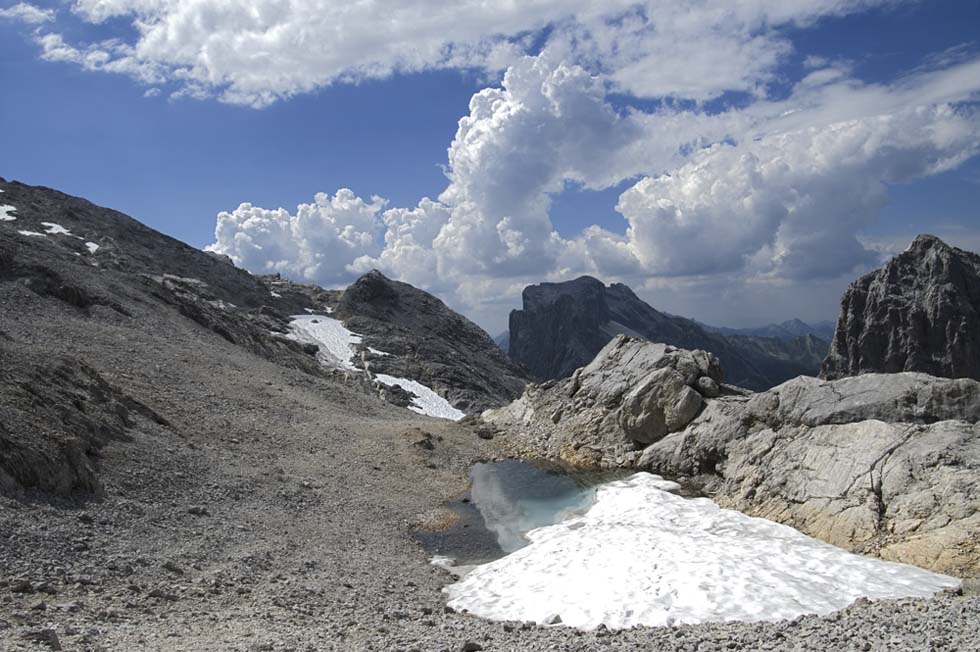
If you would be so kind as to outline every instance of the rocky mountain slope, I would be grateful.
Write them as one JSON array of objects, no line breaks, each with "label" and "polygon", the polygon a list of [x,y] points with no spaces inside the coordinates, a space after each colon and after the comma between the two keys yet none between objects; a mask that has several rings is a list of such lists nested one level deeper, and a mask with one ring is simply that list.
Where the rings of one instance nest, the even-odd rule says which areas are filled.
[{"label": "rocky mountain slope", "polygon": [[688,348],[700,348],[714,353],[723,363],[727,382],[753,389],[765,389],[798,375],[815,375],[826,350],[826,343],[810,334],[785,339],[711,333],[695,321],[659,312],[641,300],[624,284],[605,285],[592,277],[585,276],[568,282],[539,284],[525,288],[522,296],[523,308],[512,312],[510,318],[509,353],[513,359],[523,365],[539,379],[563,378],[590,362],[603,346],[618,334],[638,336],[654,341]]},{"label": "rocky mountain slope", "polygon": [[390,280],[377,270],[364,275],[348,287],[339,298],[334,314],[351,330],[362,335],[364,349],[372,371],[418,380],[443,395],[456,407],[471,414],[477,414],[490,407],[506,404],[520,395],[527,381],[527,375],[502,352],[486,332],[430,294],[405,283]]},{"label": "rocky mountain slope", "polygon": [[[341,380],[359,391],[406,405],[405,392],[374,385],[367,376],[324,367],[317,358],[317,346],[290,340],[291,315],[339,311],[365,331],[363,363],[368,361],[369,343],[388,350],[372,364],[402,377],[427,380],[463,407],[475,411],[502,404],[519,394],[524,384],[521,372],[496,348],[485,333],[434,298],[405,284],[394,284],[377,274],[368,274],[344,293],[248,274],[225,259],[197,250],[155,231],[122,214],[49,189],[0,181],[4,219],[0,224],[0,279],[4,319],[11,327],[0,326],[0,467],[0,489],[10,495],[33,489],[66,496],[76,492],[100,494],[98,455],[107,442],[128,440],[134,427],[167,428],[168,418],[129,391],[128,383],[113,383],[102,364],[71,354],[78,342],[50,332],[45,339],[38,328],[24,330],[23,326],[45,318],[57,323],[71,318],[98,325],[138,326],[200,330],[249,353],[315,377]],[[59,355],[53,340],[67,348]],[[139,348],[127,347],[133,355],[143,355]],[[28,336],[13,334],[18,325]],[[126,347],[125,337],[112,346]]]},{"label": "rocky mountain slope", "polygon": [[850,549],[957,575],[980,576],[980,393],[980,383],[969,379],[948,380],[917,373],[875,374],[833,381],[801,377],[757,395],[717,383],[722,373],[715,356],[703,351],[690,351],[619,335],[587,366],[567,379],[529,386],[522,398],[509,406],[484,413],[484,419],[506,432],[516,449],[582,467],[624,467],[648,470],[684,481],[710,494],[719,504],[790,525],[810,535]]},{"label": "rocky mountain slope", "polygon": [[919,235],[906,251],[889,261],[883,268],[862,277],[850,285],[841,301],[841,311],[831,348],[822,366],[821,377],[836,378],[870,372],[918,371],[942,377],[980,379],[980,255],[955,248],[930,235]]}]

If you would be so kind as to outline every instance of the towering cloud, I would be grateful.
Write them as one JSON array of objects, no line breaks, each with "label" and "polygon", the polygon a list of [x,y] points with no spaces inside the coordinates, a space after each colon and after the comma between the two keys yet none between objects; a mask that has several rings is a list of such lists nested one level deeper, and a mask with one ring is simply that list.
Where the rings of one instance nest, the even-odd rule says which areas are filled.
[{"label": "towering cloud", "polygon": [[861,230],[871,224],[887,200],[887,186],[949,169],[980,151],[980,134],[975,116],[958,112],[948,105],[922,107],[772,135],[734,145],[718,143],[667,175],[643,179],[623,194],[617,207],[630,222],[629,245],[646,271],[654,275],[687,276],[744,271],[790,279],[836,276],[862,264],[876,263],[877,253],[867,249],[856,239]]},{"label": "towering cloud", "polygon": [[339,189],[333,197],[322,192],[316,195],[313,203],[299,205],[294,215],[283,209],[269,210],[243,203],[232,212],[223,212],[218,215],[214,243],[208,249],[229,256],[240,266],[258,273],[280,273],[293,278],[331,285],[350,279],[349,265],[364,252],[376,249],[375,243],[378,233],[378,215],[385,203],[383,199],[373,196],[369,202],[357,197],[350,189]]}]

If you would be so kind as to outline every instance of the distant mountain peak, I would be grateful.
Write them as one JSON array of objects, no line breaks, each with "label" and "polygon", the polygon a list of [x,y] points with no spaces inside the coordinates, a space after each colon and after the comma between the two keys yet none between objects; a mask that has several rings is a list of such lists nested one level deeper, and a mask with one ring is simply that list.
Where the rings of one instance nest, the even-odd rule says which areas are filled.
[{"label": "distant mountain peak", "polygon": [[541,379],[562,378],[589,362],[615,335],[624,334],[691,349],[706,349],[722,359],[728,382],[754,389],[764,389],[801,374],[815,374],[826,349],[826,341],[808,341],[809,330],[801,327],[799,333],[786,334],[782,339],[716,333],[693,320],[660,312],[642,300],[626,285],[618,283],[607,286],[593,276],[584,276],[562,283],[543,283],[526,287],[522,293],[523,307],[510,314],[509,355]]},{"label": "distant mountain peak", "polygon": [[835,378],[869,372],[919,371],[937,376],[980,378],[980,256],[951,246],[935,236],[923,234],[916,237],[905,251],[888,261],[883,267],[860,278],[850,285],[841,301],[841,311],[831,349],[822,366],[821,376]]}]

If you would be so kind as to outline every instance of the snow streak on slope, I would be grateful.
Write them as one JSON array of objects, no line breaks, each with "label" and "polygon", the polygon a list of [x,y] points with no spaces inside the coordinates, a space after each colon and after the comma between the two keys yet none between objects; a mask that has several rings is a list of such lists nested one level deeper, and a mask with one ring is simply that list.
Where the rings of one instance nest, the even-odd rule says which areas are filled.
[{"label": "snow streak on slope", "polygon": [[600,487],[595,505],[585,515],[527,533],[532,544],[494,562],[479,566],[447,590],[450,606],[489,619],[552,622],[557,615],[565,625],[589,629],[602,625],[615,628],[728,621],[754,621],[788,619],[803,614],[824,614],[844,608],[858,598],[925,597],[960,584],[959,580],[909,566],[855,555],[809,537],[789,527],[720,508],[707,498],[686,499],[663,490],[659,476],[642,473]]},{"label": "snow streak on slope", "polygon": [[59,224],[51,222],[41,222],[42,225],[46,227],[45,233],[53,235],[72,235],[70,231],[64,227]]},{"label": "snow streak on slope", "polygon": [[416,381],[391,376],[384,374],[376,374],[375,378],[380,382],[389,386],[398,386],[416,395],[408,409],[421,414],[453,420],[458,420],[464,417],[465,413],[455,408],[444,398],[435,393],[432,389]]},{"label": "snow streak on slope", "polygon": [[326,365],[352,370],[356,369],[352,361],[355,351],[353,347],[361,342],[361,336],[353,333],[344,327],[340,321],[324,315],[314,314],[296,315],[291,317],[289,338],[307,344],[315,344],[320,347],[317,355],[320,362]]},{"label": "snow streak on slope", "polygon": [[[355,346],[361,343],[363,337],[348,330],[340,321],[328,316],[319,314],[292,315],[290,325],[290,332],[286,337],[302,343],[319,345],[318,358],[323,365],[359,371],[353,363],[353,358],[356,352]],[[430,388],[414,380],[394,377],[384,374],[376,374],[375,379],[384,385],[400,387],[415,395],[409,409],[424,415],[455,420],[462,419],[466,415],[455,408],[446,400]],[[384,355],[388,354],[371,349],[372,352]]]},{"label": "snow streak on slope", "polygon": [[16,210],[16,207],[9,205],[0,205],[0,221],[13,221],[17,219],[16,217],[10,214],[12,212]]}]

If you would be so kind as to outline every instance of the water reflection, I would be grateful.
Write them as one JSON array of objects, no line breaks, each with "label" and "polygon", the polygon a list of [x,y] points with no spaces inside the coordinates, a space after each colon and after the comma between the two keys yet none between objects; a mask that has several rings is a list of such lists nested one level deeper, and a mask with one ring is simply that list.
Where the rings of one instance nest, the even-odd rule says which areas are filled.
[{"label": "water reflection", "polygon": [[498,462],[475,464],[470,473],[472,483],[470,499],[482,516],[486,529],[494,534],[502,551],[507,554],[527,545],[526,533],[536,528],[554,524],[578,513],[582,513],[594,504],[596,485],[614,478],[609,474],[567,474],[558,469],[532,465],[519,460],[506,460]]},{"label": "water reflection", "polygon": [[596,486],[623,477],[625,473],[617,471],[572,473],[561,467],[515,460],[474,464],[470,471],[471,489],[466,499],[449,504],[459,517],[457,525],[447,530],[436,532],[420,532],[415,535],[427,550],[436,555],[450,557],[459,565],[483,563],[497,559],[528,544],[525,534],[533,529],[557,523],[577,513],[584,512],[595,503]]}]

